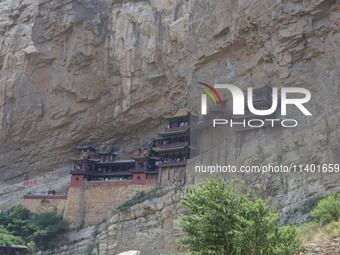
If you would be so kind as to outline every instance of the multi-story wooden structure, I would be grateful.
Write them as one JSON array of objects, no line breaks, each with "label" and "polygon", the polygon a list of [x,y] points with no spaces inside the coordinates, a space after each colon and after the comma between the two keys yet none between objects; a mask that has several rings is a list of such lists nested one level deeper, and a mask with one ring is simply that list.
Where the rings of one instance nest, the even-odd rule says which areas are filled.
[{"label": "multi-story wooden structure", "polygon": [[163,131],[159,132],[160,138],[155,139],[151,144],[138,149],[136,153],[130,155],[131,159],[117,160],[117,153],[112,151],[97,151],[93,146],[78,146],[74,148],[78,151],[76,157],[70,158],[74,161],[71,172],[71,187],[75,187],[101,185],[150,185],[157,184],[158,175],[160,168],[185,166],[190,155],[190,113],[189,109],[185,108],[179,110],[173,115],[162,116],[168,121]]},{"label": "multi-story wooden structure", "polygon": [[135,161],[133,160],[116,160],[117,153],[109,151],[107,152],[96,152],[95,148],[91,146],[78,146],[74,148],[78,151],[78,152],[76,157],[71,158],[73,161],[73,167],[70,173],[72,174],[71,179],[71,187],[83,186],[90,182],[97,181],[116,181],[116,184],[118,185],[130,184],[124,182],[128,181],[132,181],[133,174],[132,171],[133,170]]},{"label": "multi-story wooden structure", "polygon": [[132,170],[133,174],[133,181],[134,183],[147,184],[155,184],[157,183],[158,173],[158,169],[156,165],[158,158],[155,152],[151,150],[151,146],[147,145],[146,146],[136,149],[139,151],[135,154],[132,154],[131,157],[135,160],[134,169]]},{"label": "multi-story wooden structure", "polygon": [[189,109],[185,108],[177,111],[175,114],[163,116],[167,121],[168,123],[163,131],[158,134],[162,137],[154,140],[154,147],[151,149],[158,154],[159,160],[157,163],[158,168],[180,166],[185,166],[190,155],[190,151],[189,147],[190,143],[190,113]]}]

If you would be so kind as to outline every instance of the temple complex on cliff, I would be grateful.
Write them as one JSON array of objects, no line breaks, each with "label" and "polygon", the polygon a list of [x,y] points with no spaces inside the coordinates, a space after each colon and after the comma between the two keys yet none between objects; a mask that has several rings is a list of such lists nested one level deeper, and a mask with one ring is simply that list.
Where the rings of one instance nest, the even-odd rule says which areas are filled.
[{"label": "temple complex on cliff", "polygon": [[139,147],[132,153],[124,157],[120,156],[115,149],[102,150],[89,145],[75,147],[75,155],[71,159],[72,163],[70,171],[71,179],[67,194],[60,194],[53,191],[40,191],[27,193],[22,200],[22,205],[36,213],[46,212],[54,210],[61,214],[75,226],[84,224],[88,226],[97,224],[111,215],[113,210],[115,210],[126,201],[133,198],[137,193],[151,190],[156,186],[181,185],[185,182],[186,175],[184,169],[190,156],[189,149],[190,141],[189,137],[190,127],[190,111],[186,109],[181,109],[172,115],[162,116],[166,122],[164,127],[158,134],[158,138],[152,140],[149,144]]},{"label": "temple complex on cliff", "polygon": [[174,115],[169,115],[163,116],[168,122],[163,131],[159,132],[160,138],[154,140],[154,147],[151,149],[158,154],[159,158],[158,165],[159,168],[167,167],[180,166],[185,166],[190,155],[190,151],[189,147],[190,143],[190,111],[186,108],[178,110]]},{"label": "temple complex on cliff", "polygon": [[158,182],[158,175],[162,168],[185,166],[190,155],[190,112],[188,108],[178,110],[175,114],[162,116],[167,122],[164,129],[159,134],[159,138],[154,139],[150,145],[146,145],[137,149],[137,152],[130,155],[130,159],[120,160],[117,159],[117,153],[113,151],[97,151],[93,146],[76,146],[77,153],[76,157],[72,157],[73,164],[71,172],[71,187],[87,186],[95,183],[99,184],[108,183],[112,185],[156,185]]}]

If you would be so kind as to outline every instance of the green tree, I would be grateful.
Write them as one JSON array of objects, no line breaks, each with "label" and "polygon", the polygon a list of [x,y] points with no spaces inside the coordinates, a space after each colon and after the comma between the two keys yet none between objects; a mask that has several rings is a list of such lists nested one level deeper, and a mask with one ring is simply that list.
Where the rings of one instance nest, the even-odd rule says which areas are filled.
[{"label": "green tree", "polygon": [[64,238],[69,226],[69,222],[65,220],[55,212],[46,212],[48,213],[43,213],[38,216],[34,224],[37,230],[34,234],[33,238],[36,245],[40,248],[52,248],[59,242]]},{"label": "green tree", "polygon": [[273,255],[290,255],[302,248],[298,239],[295,227],[276,227],[277,214],[269,209],[264,201],[260,199],[252,201],[238,190],[235,184],[230,185],[220,178],[206,179],[196,187],[190,187],[188,192],[182,203],[187,212],[186,214],[180,217],[179,224],[188,235],[179,239],[179,242],[185,246],[191,254],[212,255]]},{"label": "green tree", "polygon": [[311,212],[311,216],[313,217],[322,224],[325,224],[330,223],[334,221],[338,221],[340,218],[340,193],[332,193],[332,194],[328,196],[328,198],[321,200],[317,205],[315,209]]},{"label": "green tree", "polygon": [[24,243],[22,239],[20,237],[12,235],[4,226],[0,225],[0,245],[17,245],[22,244]]},{"label": "green tree", "polygon": [[0,216],[0,225],[7,229],[12,235],[21,237],[25,242],[28,242],[32,240],[32,234],[35,230],[33,225],[33,221],[32,214],[29,210],[21,206],[14,206],[6,212],[1,213]]},{"label": "green tree", "polygon": [[7,225],[7,229],[13,234],[17,236],[20,236],[24,241],[28,242],[32,240],[32,234],[35,230],[33,224],[33,216],[31,212],[27,209],[21,206],[15,206],[10,209],[8,213],[10,220],[9,224]]}]

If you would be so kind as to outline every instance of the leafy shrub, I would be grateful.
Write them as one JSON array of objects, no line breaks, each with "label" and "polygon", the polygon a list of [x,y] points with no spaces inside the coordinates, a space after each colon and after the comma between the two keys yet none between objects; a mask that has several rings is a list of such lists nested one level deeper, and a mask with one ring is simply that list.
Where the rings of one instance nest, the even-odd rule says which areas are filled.
[{"label": "leafy shrub", "polygon": [[38,215],[32,214],[29,210],[24,208],[21,206],[15,206],[5,212],[0,212],[0,243],[9,244],[26,244],[30,254],[33,254],[36,246],[39,248],[51,248],[56,246],[63,238],[68,228],[69,223],[58,216],[56,212],[45,213]]},{"label": "leafy shrub", "polygon": [[297,236],[296,228],[292,226],[284,227],[277,227],[277,214],[268,208],[265,201],[259,199],[252,201],[245,195],[240,193],[236,188],[236,184],[230,185],[223,180],[218,178],[205,179],[198,187],[190,187],[186,197],[181,201],[187,213],[181,216],[179,224],[188,235],[179,239],[179,243],[183,244],[189,250],[190,254],[215,255],[259,255],[290,255],[302,248],[301,243]]},{"label": "leafy shrub", "polygon": [[340,193],[332,193],[328,198],[321,200],[317,205],[315,209],[311,212],[311,216],[313,217],[322,224],[324,225],[331,222],[340,220]]},{"label": "leafy shrub", "polygon": [[26,242],[30,241],[32,237],[32,233],[36,230],[35,229],[32,222],[33,220],[33,216],[29,210],[21,206],[14,206],[6,212],[1,213],[0,217],[0,221],[1,225],[2,226],[8,230],[12,235],[20,237]]},{"label": "leafy shrub", "polygon": [[33,240],[37,246],[44,249],[53,247],[64,238],[64,236],[68,229],[69,222],[65,220],[55,212],[46,212],[48,213],[43,213],[38,216],[34,224],[35,224],[37,230],[34,234]]},{"label": "leafy shrub", "polygon": [[327,225],[326,226],[325,228],[328,235],[332,237],[340,235],[340,221],[334,221],[336,222],[332,222]]},{"label": "leafy shrub", "polygon": [[20,245],[24,243],[22,239],[20,237],[16,236],[15,236],[8,231],[4,226],[0,225],[0,245]]}]

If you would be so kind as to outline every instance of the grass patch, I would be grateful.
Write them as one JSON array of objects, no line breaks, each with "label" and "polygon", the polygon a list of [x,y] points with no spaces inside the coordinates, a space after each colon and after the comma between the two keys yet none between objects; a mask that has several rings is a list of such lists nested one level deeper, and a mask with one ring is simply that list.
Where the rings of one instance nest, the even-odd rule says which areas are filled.
[{"label": "grass patch", "polygon": [[314,209],[310,213],[311,217],[310,220],[312,221],[299,226],[298,231],[301,238],[304,244],[311,243],[317,243],[330,240],[333,237],[340,235],[340,193],[332,193],[326,198],[318,201],[316,205],[314,205],[316,200],[311,203]]},{"label": "grass patch", "polygon": [[326,225],[323,225],[317,222],[312,222],[306,223],[298,227],[298,232],[302,240],[303,244],[313,243],[317,243],[329,240],[333,237],[340,235],[340,221],[336,221],[330,223]]}]

